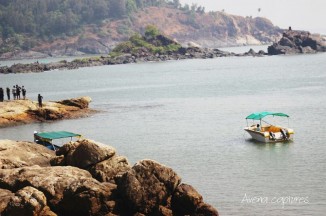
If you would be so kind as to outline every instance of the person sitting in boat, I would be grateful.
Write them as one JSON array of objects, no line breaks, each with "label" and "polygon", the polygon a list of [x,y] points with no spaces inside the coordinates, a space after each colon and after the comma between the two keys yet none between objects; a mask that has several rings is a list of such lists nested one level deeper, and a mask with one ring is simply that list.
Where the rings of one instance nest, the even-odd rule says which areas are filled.
[{"label": "person sitting in boat", "polygon": [[257,123],[256,130],[257,131],[261,131],[260,125],[258,124]]}]

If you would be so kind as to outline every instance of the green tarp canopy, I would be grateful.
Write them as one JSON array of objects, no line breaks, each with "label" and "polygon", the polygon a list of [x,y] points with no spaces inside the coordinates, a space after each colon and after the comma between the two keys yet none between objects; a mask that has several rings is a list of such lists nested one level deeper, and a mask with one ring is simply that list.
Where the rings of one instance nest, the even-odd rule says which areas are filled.
[{"label": "green tarp canopy", "polygon": [[288,115],[283,113],[269,112],[256,112],[258,113],[253,113],[246,117],[246,119],[260,120],[265,117],[270,115],[273,116],[288,117],[290,116]]},{"label": "green tarp canopy", "polygon": [[81,135],[65,131],[57,131],[55,132],[45,132],[34,134],[37,136],[41,138],[52,140],[55,139],[67,138],[72,137],[77,137],[81,136]]}]

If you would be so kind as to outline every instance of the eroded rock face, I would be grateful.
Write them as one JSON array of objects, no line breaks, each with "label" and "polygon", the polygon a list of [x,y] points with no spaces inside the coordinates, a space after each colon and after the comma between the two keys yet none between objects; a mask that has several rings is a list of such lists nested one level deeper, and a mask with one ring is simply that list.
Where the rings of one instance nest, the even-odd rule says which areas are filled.
[{"label": "eroded rock face", "polygon": [[[24,168],[0,170],[0,188],[8,189],[12,191],[16,191],[28,186],[30,186],[42,192],[46,197],[48,206],[55,212],[65,215],[94,215],[102,213],[108,213],[109,209],[106,205],[107,201],[111,200],[111,195],[116,186],[108,183],[101,183],[94,179],[92,177],[87,171],[74,167],[44,167],[34,166]],[[76,208],[72,208],[73,205]],[[76,205],[77,202],[78,208]]]},{"label": "eroded rock face", "polygon": [[12,215],[19,216],[56,216],[56,214],[50,210],[50,209],[47,205],[47,201],[45,195],[40,191],[32,187],[28,186],[23,188],[16,192],[14,196],[11,197],[7,206],[3,213],[3,215],[8,216]]},{"label": "eroded rock face", "polygon": [[54,152],[42,146],[35,143],[19,141],[4,140],[0,140],[0,169],[8,169],[24,167],[38,165],[43,167],[50,166],[50,160],[55,157]]},{"label": "eroded rock face", "polygon": [[158,209],[160,204],[166,203],[169,196],[173,193],[175,189],[180,183],[181,179],[172,169],[151,160],[142,160],[136,164],[117,181],[118,186],[118,190],[123,200],[129,210],[133,213],[137,212],[142,213],[147,215],[150,214]]}]

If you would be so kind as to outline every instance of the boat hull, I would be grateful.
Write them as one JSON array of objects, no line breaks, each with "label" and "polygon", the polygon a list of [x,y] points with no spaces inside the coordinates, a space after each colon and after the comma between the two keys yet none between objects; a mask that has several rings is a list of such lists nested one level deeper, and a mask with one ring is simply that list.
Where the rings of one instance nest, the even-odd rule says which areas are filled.
[{"label": "boat hull", "polygon": [[273,132],[273,136],[268,132],[267,131],[263,132],[251,130],[252,129],[245,128],[244,130],[248,132],[254,140],[256,140],[260,142],[267,143],[284,142],[291,140],[293,140],[293,136],[294,134],[292,132],[288,133],[286,139],[280,132],[274,133]]}]

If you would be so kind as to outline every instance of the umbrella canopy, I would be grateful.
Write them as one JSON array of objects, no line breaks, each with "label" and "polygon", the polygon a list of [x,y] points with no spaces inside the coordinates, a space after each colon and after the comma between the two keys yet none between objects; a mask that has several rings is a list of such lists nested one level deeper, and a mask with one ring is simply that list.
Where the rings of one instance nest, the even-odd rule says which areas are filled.
[{"label": "umbrella canopy", "polygon": [[253,113],[246,117],[246,119],[260,120],[265,117],[268,116],[277,116],[284,117],[288,117],[290,116],[284,113],[274,112],[268,112],[264,111],[266,112],[259,112]]}]

